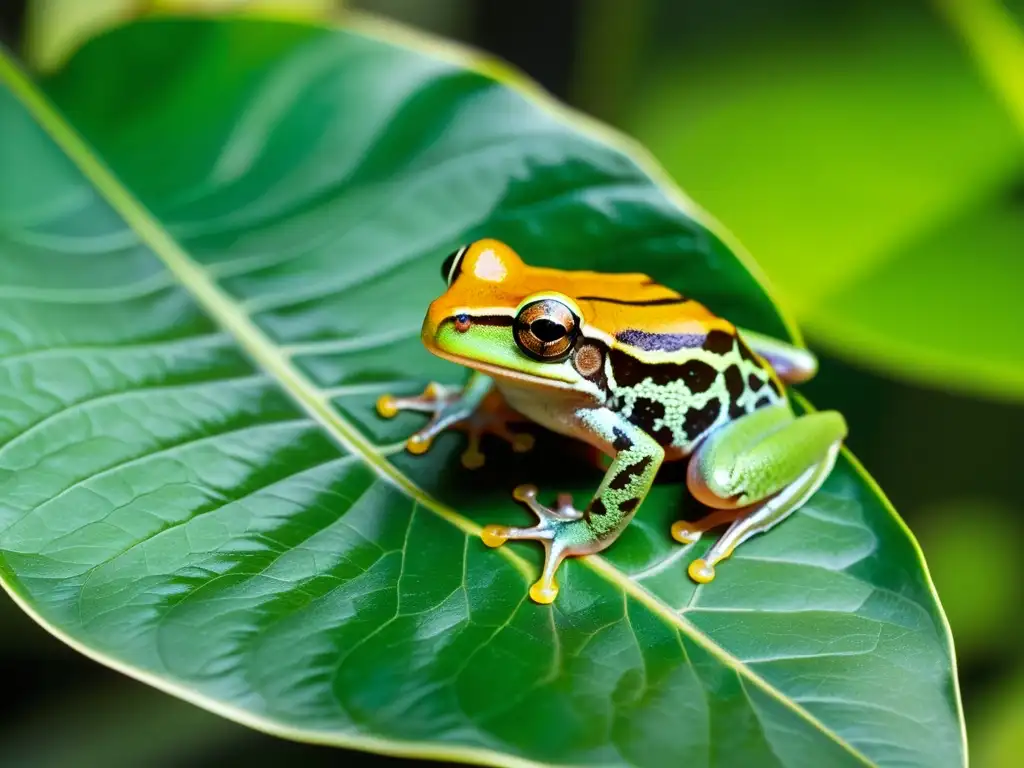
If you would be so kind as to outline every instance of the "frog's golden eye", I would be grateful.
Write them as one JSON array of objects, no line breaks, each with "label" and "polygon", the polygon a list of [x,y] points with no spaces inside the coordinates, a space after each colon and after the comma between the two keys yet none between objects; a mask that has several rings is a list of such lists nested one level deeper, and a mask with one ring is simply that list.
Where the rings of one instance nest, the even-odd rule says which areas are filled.
[{"label": "frog's golden eye", "polygon": [[461,263],[466,253],[469,249],[469,245],[465,245],[452,253],[446,258],[441,267],[441,274],[447,285],[451,285],[461,268]]},{"label": "frog's golden eye", "polygon": [[579,321],[575,314],[563,303],[553,298],[545,298],[526,304],[519,312],[514,322],[513,329],[516,342],[523,352],[534,359],[546,362],[556,362],[569,354],[574,346],[579,330]]}]

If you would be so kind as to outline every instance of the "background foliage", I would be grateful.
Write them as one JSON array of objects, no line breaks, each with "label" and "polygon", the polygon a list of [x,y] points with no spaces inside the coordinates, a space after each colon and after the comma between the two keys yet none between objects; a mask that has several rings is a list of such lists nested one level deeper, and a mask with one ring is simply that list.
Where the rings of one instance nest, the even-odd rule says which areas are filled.
[{"label": "background foliage", "polygon": [[[1024,707],[1024,671],[1013,611],[1020,602],[1021,503],[1015,481],[1023,423],[1020,328],[1024,188],[1021,95],[1007,76],[1021,55],[1020,2],[815,2],[811,0],[730,0],[681,4],[655,0],[514,4],[514,10],[455,0],[428,4],[380,0],[355,4],[480,46],[512,60],[557,94],[646,141],[685,189],[743,239],[795,310],[812,346],[823,354],[822,374],[804,389],[820,408],[841,408],[854,426],[849,443],[921,539],[956,637],[974,765],[1007,766],[1019,756]],[[286,758],[327,762],[330,752],[269,739],[234,726],[90,664],[47,636],[5,604],[2,666],[34,671],[16,697],[20,716],[8,716],[2,759],[19,758],[22,764],[59,764],[72,743],[79,764],[128,765],[188,760],[197,765],[244,757],[256,765]],[[5,19],[10,37],[36,46],[38,64],[47,63],[45,18],[37,17],[28,35],[11,14]],[[58,739],[48,730],[56,720],[75,723],[76,732]],[[127,712],[139,726],[126,735],[122,726]]]}]

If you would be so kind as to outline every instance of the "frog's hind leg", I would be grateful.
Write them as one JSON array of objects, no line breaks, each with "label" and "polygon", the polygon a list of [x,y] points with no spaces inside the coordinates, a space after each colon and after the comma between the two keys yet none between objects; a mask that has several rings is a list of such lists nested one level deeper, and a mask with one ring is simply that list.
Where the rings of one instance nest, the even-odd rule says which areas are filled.
[{"label": "frog's hind leg", "polygon": [[758,355],[768,362],[782,381],[792,384],[805,382],[815,376],[818,368],[818,361],[814,354],[808,350],[750,330],[738,329],[741,340],[745,343]]},{"label": "frog's hind leg", "polygon": [[840,446],[837,441],[830,450],[825,459],[809,468],[803,475],[774,496],[753,506],[745,514],[739,515],[725,532],[702,557],[692,561],[688,569],[690,577],[700,583],[708,583],[715,578],[715,566],[723,560],[731,556],[735,548],[754,535],[767,531],[776,525],[805,503],[820,486],[832,468]]},{"label": "frog's hind leg", "polygon": [[749,538],[772,528],[805,503],[824,481],[833,467],[846,431],[845,421],[838,412],[814,413],[797,418],[784,406],[773,406],[754,411],[709,436],[692,457],[687,476],[687,485],[697,499],[716,510],[705,520],[673,526],[673,536],[685,543],[691,543],[712,527],[731,521],[730,527],[701,558],[690,563],[689,574],[696,582],[707,583],[714,578],[716,565],[730,556],[737,547]]},{"label": "frog's hind leg", "polygon": [[692,544],[699,540],[703,534],[726,523],[731,523],[744,516],[748,510],[744,508],[736,508],[732,509],[717,509],[696,521],[676,521],[671,528],[671,533],[674,539],[684,544]]}]

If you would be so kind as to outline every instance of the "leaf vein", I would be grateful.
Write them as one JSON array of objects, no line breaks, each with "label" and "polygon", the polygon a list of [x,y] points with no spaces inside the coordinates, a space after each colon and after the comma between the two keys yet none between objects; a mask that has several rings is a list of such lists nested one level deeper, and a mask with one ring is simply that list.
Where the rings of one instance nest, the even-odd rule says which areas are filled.
[{"label": "leaf vein", "polygon": [[25,440],[54,421],[91,406],[113,403],[126,399],[149,396],[156,392],[182,392],[207,386],[214,387],[224,386],[228,387],[239,386],[261,382],[269,382],[269,378],[263,372],[239,377],[204,380],[180,384],[161,384],[137,387],[110,392],[75,402],[60,410],[50,414],[26,427],[25,430],[0,447],[0,459],[19,443]]}]

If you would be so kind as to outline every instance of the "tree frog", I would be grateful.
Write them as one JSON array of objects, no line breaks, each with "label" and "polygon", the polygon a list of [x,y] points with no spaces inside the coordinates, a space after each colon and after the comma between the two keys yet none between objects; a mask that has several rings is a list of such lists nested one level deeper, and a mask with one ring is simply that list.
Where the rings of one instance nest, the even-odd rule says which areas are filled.
[{"label": "tree frog", "polygon": [[491,432],[510,442],[515,450],[529,450],[531,439],[508,428],[517,420],[527,420],[585,442],[611,460],[589,504],[578,510],[567,494],[559,494],[554,507],[541,504],[536,486],[518,486],[512,494],[538,518],[532,527],[486,526],[480,536],[492,548],[511,540],[537,540],[545,548],[545,565],[529,596],[538,603],[551,603],[557,594],[556,572],[564,558],[599,552],[613,543],[637,512],[663,462],[687,460],[686,487],[711,513],[697,522],[676,521],[670,532],[679,543],[692,544],[711,528],[730,524],[703,556],[690,562],[687,573],[699,584],[713,580],[716,566],[744,541],[777,525],[807,500],[830,473],[848,429],[842,415],[833,411],[795,416],[783,386],[813,377],[818,363],[808,351],[733,325],[695,301],[638,273],[610,274],[528,266],[508,244],[483,238],[450,253],[441,269],[448,289],[428,306],[420,338],[431,353],[474,370],[461,391],[431,383],[420,397],[384,396],[376,403],[379,414],[388,418],[404,408],[433,414],[428,424],[406,440],[407,450],[423,454],[439,432],[454,426],[469,433],[469,445],[461,460],[469,468],[481,466],[480,435]]}]

